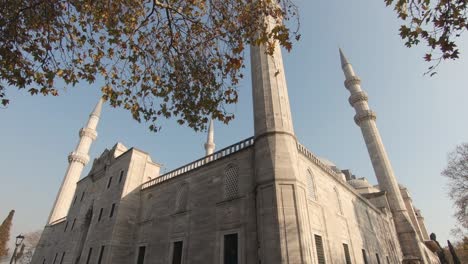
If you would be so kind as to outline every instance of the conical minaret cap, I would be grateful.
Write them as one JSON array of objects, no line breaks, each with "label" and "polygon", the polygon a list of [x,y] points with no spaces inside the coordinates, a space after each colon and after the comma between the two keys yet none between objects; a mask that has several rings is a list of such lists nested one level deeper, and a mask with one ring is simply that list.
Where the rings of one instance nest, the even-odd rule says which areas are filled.
[{"label": "conical minaret cap", "polygon": [[211,119],[210,122],[208,130],[207,140],[205,144],[204,145],[206,152],[206,156],[211,155],[214,151],[215,147],[214,138],[214,128],[213,119]]},{"label": "conical minaret cap", "polygon": [[102,108],[102,107],[104,100],[103,98],[100,98],[93,111],[91,114],[92,115],[99,117],[100,117],[101,112]]},{"label": "conical minaret cap", "polygon": [[214,130],[213,119],[211,119],[210,122],[208,132],[207,143],[214,143]]},{"label": "conical minaret cap", "polygon": [[358,78],[355,74],[355,73],[351,64],[348,60],[341,48],[339,48],[340,57],[341,65],[343,72],[346,78],[346,80],[355,78],[354,79]]},{"label": "conical minaret cap", "polygon": [[341,48],[339,48],[340,58],[342,67],[343,67],[348,64],[350,64],[348,60],[344,54]]}]

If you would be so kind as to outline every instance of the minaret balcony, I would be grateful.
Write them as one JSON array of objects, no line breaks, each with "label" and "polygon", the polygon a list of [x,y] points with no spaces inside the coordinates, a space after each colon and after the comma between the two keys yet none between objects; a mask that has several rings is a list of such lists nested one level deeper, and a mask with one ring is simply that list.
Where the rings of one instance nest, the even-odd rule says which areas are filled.
[{"label": "minaret balcony", "polygon": [[354,107],[354,106],[357,102],[364,101],[368,101],[368,96],[364,91],[361,91],[354,93],[350,96],[348,100],[351,106]]},{"label": "minaret balcony", "polygon": [[376,114],[374,111],[370,110],[365,110],[356,114],[354,118],[355,123],[359,126],[363,121],[372,120],[376,121]]},{"label": "minaret balcony", "polygon": [[89,161],[90,158],[89,157],[87,154],[76,152],[71,152],[68,157],[68,161],[71,163],[74,162],[78,162],[84,164],[82,165],[86,165]]},{"label": "minaret balcony", "polygon": [[80,137],[81,137],[85,136],[90,138],[94,141],[97,137],[97,132],[95,130],[88,128],[82,128],[79,133]]},{"label": "minaret balcony", "polygon": [[344,84],[345,86],[348,90],[352,87],[356,85],[360,85],[361,83],[361,79],[359,77],[355,76],[351,76],[351,77],[346,80],[345,80]]}]

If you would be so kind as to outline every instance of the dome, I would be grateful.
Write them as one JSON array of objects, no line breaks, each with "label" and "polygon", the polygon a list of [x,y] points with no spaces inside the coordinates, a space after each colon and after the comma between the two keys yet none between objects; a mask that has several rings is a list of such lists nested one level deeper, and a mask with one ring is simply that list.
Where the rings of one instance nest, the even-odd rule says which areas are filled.
[{"label": "dome", "polygon": [[373,188],[373,186],[364,178],[357,178],[359,179],[353,179],[346,182],[351,186],[356,189],[369,188]]}]

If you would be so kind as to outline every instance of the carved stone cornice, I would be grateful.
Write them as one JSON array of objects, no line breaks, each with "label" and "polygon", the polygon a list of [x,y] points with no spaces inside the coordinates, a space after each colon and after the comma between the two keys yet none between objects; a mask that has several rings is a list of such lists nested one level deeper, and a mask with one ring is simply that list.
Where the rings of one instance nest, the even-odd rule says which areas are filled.
[{"label": "carved stone cornice", "polygon": [[357,113],[354,118],[355,123],[359,126],[361,123],[362,122],[368,120],[376,120],[376,114],[374,111],[370,110],[364,110],[364,111]]},{"label": "carved stone cornice", "polygon": [[368,101],[368,97],[366,93],[364,91],[360,91],[355,93],[354,93],[349,97],[348,102],[349,100],[350,105],[354,107],[354,104],[361,101]]},{"label": "carved stone cornice", "polygon": [[76,162],[83,163],[81,164],[86,165],[89,161],[89,156],[85,154],[76,152],[73,152],[69,154],[68,159],[69,163]]},{"label": "carved stone cornice", "polygon": [[86,136],[92,138],[90,139],[95,140],[97,137],[97,133],[96,131],[89,128],[82,128],[79,133],[80,137]]},{"label": "carved stone cornice", "polygon": [[351,89],[349,88],[355,85],[360,85],[361,83],[361,79],[359,77],[355,76],[352,76],[350,77],[346,80],[345,80],[344,84],[347,89]]}]

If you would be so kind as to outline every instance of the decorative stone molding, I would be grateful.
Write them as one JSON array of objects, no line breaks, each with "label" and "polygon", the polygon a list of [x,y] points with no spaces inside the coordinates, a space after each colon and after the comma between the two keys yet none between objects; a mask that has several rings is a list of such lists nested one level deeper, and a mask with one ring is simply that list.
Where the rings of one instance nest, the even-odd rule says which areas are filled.
[{"label": "decorative stone molding", "polygon": [[356,114],[354,118],[355,123],[359,126],[362,121],[371,120],[376,120],[376,115],[374,111],[370,110],[365,110],[361,112]]},{"label": "decorative stone molding", "polygon": [[344,84],[347,89],[351,89],[349,88],[355,85],[360,85],[361,83],[361,79],[359,77],[355,76],[352,76],[350,77],[346,80],[345,80]]},{"label": "decorative stone molding", "polygon": [[96,131],[89,128],[82,128],[79,133],[80,137],[86,136],[92,138],[90,139],[95,140],[97,137],[97,133]]},{"label": "decorative stone molding", "polygon": [[86,165],[89,161],[89,156],[85,154],[76,152],[72,152],[68,157],[68,161],[71,163],[74,162],[78,162],[84,164],[82,165]]},{"label": "decorative stone molding", "polygon": [[354,104],[361,101],[368,101],[368,97],[366,93],[364,91],[361,91],[354,93],[350,96],[348,100],[351,106],[354,107]]}]

